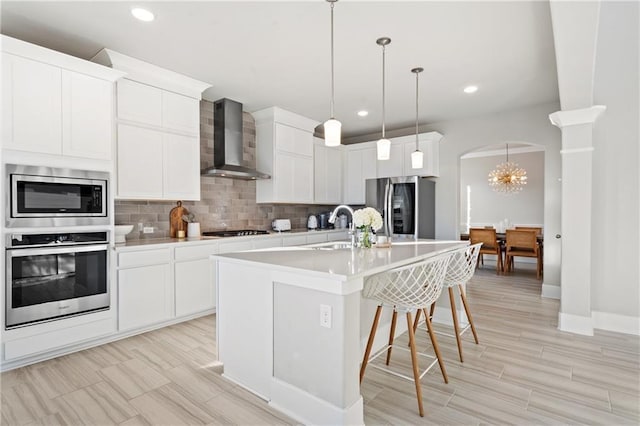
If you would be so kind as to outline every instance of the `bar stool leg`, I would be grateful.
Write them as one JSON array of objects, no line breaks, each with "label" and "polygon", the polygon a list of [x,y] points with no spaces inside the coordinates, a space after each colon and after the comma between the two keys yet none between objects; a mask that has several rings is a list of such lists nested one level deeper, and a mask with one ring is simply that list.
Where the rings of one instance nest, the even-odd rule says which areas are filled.
[{"label": "bar stool leg", "polygon": [[429,318],[432,319],[433,317],[436,305],[435,301],[433,304],[432,302],[430,309]]},{"label": "bar stool leg", "polygon": [[476,344],[478,344],[479,343],[476,331],[470,311],[468,307],[468,306],[464,289],[463,289],[462,285],[458,285],[462,301],[466,314],[467,318],[469,321],[474,338]]},{"label": "bar stool leg", "polygon": [[448,378],[444,364],[439,348],[436,338],[435,333],[433,332],[431,320],[426,313],[426,309],[424,309],[424,313],[426,318],[427,330],[429,334],[441,371],[443,376],[444,382],[448,384]]},{"label": "bar stool leg", "polygon": [[387,349],[386,364],[387,365],[389,365],[392,350],[392,346],[394,338],[396,325],[397,317],[397,312],[394,306],[389,337],[389,343],[388,341],[389,348]]},{"label": "bar stool leg", "polygon": [[360,371],[360,383],[362,382],[367,364],[368,362],[378,324],[382,309],[382,305],[379,305],[376,310],[374,321],[372,325],[368,341]]},{"label": "bar stool leg", "polygon": [[420,381],[420,375],[416,350],[415,341],[415,335],[413,331],[411,313],[407,312],[406,314],[409,338],[414,378],[418,403],[420,417],[424,417],[424,413],[422,399],[422,395]]},{"label": "bar stool leg", "polygon": [[462,349],[461,345],[461,341],[459,333],[459,328],[457,315],[456,308],[455,300],[452,287],[448,287],[451,310],[453,319],[454,331],[457,343],[459,354],[460,361],[463,362]]}]

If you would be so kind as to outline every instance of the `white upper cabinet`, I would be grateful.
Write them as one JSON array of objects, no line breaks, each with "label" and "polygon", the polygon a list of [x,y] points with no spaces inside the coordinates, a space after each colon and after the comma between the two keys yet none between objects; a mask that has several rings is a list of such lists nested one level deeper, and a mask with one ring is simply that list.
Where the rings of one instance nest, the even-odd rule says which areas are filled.
[{"label": "white upper cabinet", "polygon": [[271,179],[258,180],[256,184],[256,199],[258,203],[299,203],[310,204],[314,202],[314,158],[313,135],[314,129],[320,123],[276,107],[272,107],[253,113],[256,124],[256,164],[259,171],[271,175]]},{"label": "white upper cabinet", "polygon": [[377,172],[376,161],[377,156],[375,143],[360,143],[362,144],[349,145],[345,147],[344,154],[344,193],[343,202],[346,204],[365,204],[365,179],[377,178]]},{"label": "white upper cabinet", "polygon": [[160,127],[162,124],[162,90],[151,86],[126,79],[123,79],[117,83],[117,111],[118,119],[140,123]]},{"label": "white upper cabinet", "polygon": [[[118,160],[117,166],[118,190],[116,198],[133,199],[200,200],[200,151],[199,134],[201,93],[211,85],[104,48],[91,60],[127,72],[127,77],[117,83],[117,116],[120,131],[117,138]],[[141,135],[138,141],[130,136],[135,133]],[[145,175],[150,168],[152,178]],[[155,152],[148,151],[155,145]]]},{"label": "white upper cabinet", "polygon": [[412,169],[411,155],[415,150],[415,136],[410,137],[412,140],[404,142],[404,176],[412,175],[425,176],[439,176],[439,142],[442,136],[436,132],[427,133],[419,135],[419,141],[418,145],[420,150],[423,154],[423,167],[419,169]]},{"label": "white upper cabinet", "polygon": [[117,161],[118,169],[117,190],[119,197],[135,199],[163,199],[163,178],[164,174],[163,159],[163,134],[159,131],[130,125],[118,124],[118,148]]},{"label": "white upper cabinet", "polygon": [[61,76],[62,72],[60,68],[9,54],[2,53],[2,61],[3,135],[3,146],[10,149],[53,154],[62,154],[62,93]]},{"label": "white upper cabinet", "polygon": [[48,154],[104,160],[112,160],[112,152],[114,121],[114,110],[113,83],[125,74],[87,61],[47,49],[2,35],[2,117],[3,121],[2,148],[39,154]]},{"label": "white upper cabinet", "polygon": [[109,160],[111,156],[113,140],[113,83],[86,75],[67,71],[63,71],[62,76],[63,100],[63,112],[62,116],[63,132],[63,155]]},{"label": "white upper cabinet", "polygon": [[317,204],[340,204],[342,201],[342,187],[343,183],[342,178],[342,150],[338,147],[328,147],[324,145],[324,140],[319,138],[315,138],[314,145],[314,202]]},{"label": "white upper cabinet", "polygon": [[439,172],[438,161],[439,149],[439,142],[442,137],[441,133],[435,132],[418,134],[419,147],[423,154],[423,167],[419,169],[412,169],[411,155],[415,150],[415,134],[391,139],[391,153],[390,160],[378,161],[378,177],[410,176],[414,175],[421,176],[438,176]]}]

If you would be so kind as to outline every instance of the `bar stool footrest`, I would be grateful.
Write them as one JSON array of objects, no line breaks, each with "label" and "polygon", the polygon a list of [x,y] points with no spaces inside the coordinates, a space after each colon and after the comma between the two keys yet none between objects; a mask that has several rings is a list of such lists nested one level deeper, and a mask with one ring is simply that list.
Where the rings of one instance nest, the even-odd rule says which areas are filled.
[{"label": "bar stool footrest", "polygon": [[[382,348],[375,354],[369,358],[368,365],[369,366],[388,373],[405,379],[413,382],[414,378],[402,374],[392,370],[384,366],[377,365],[370,362],[379,356],[386,352],[389,348],[393,348],[405,351],[410,353],[410,349],[399,345],[387,345]],[[431,359],[433,360],[425,370],[420,374],[419,378],[422,379],[425,374],[437,363],[437,357],[425,353],[417,352],[416,355]]]}]

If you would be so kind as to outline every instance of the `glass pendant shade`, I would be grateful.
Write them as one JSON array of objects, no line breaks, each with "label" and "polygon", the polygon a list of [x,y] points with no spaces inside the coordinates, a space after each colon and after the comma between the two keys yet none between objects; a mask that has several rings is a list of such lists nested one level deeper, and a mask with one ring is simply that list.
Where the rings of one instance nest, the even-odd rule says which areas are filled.
[{"label": "glass pendant shade", "polygon": [[388,160],[390,159],[390,155],[391,141],[388,139],[383,138],[377,141],[377,160]]},{"label": "glass pendant shade", "polygon": [[324,123],[324,135],[325,145],[332,147],[339,146],[341,143],[341,122],[333,118],[331,118]]},{"label": "glass pendant shade", "polygon": [[419,169],[423,168],[423,154],[421,151],[417,150],[411,154],[411,158],[412,168],[415,169]]}]

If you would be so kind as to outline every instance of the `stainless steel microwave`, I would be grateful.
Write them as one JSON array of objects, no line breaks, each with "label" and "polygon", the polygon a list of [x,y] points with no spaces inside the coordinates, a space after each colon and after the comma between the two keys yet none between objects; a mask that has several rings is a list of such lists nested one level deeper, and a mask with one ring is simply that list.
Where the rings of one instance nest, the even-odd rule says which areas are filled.
[{"label": "stainless steel microwave", "polygon": [[6,180],[8,187],[6,205],[6,227],[23,227],[71,226],[86,225],[109,225],[108,192],[108,173],[104,172],[88,171],[47,167],[16,165],[7,164],[6,169]]}]

